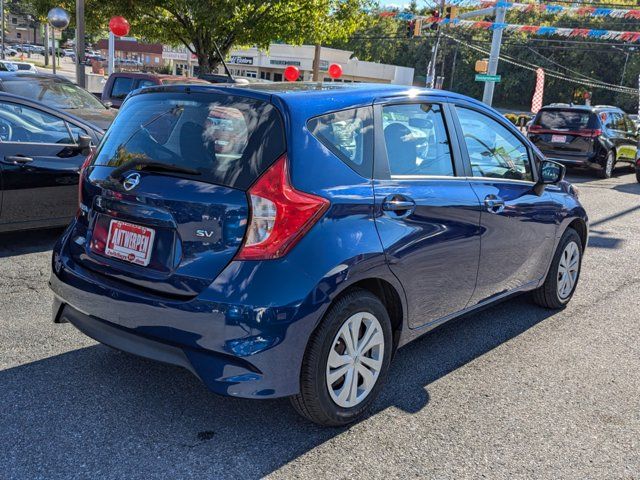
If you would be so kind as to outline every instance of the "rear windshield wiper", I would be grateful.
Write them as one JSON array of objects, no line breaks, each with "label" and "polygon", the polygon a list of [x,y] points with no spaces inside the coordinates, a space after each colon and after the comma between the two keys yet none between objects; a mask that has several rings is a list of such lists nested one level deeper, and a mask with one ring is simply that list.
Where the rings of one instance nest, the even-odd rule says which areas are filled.
[{"label": "rear windshield wiper", "polygon": [[118,167],[111,171],[110,176],[112,178],[118,178],[125,172],[132,169],[154,171],[180,173],[191,175],[201,175],[200,171],[193,169],[173,164],[151,161],[143,159],[133,160]]}]

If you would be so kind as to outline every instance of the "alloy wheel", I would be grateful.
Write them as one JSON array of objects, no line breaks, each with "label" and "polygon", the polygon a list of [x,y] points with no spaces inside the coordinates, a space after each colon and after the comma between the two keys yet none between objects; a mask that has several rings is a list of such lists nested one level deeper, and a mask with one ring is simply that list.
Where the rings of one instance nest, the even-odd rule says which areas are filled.
[{"label": "alloy wheel", "polygon": [[613,155],[610,153],[607,157],[605,169],[606,169],[606,173],[607,177],[611,177],[613,170],[613,164],[614,162]]},{"label": "alloy wheel", "polygon": [[571,241],[566,246],[560,258],[558,269],[557,288],[558,295],[561,300],[565,300],[570,296],[577,281],[580,264],[580,252],[578,246],[575,242]]},{"label": "alloy wheel", "polygon": [[358,312],[347,319],[334,338],[327,362],[326,373],[326,384],[332,400],[339,406],[345,408],[350,408],[359,404],[367,397],[374,387],[382,369],[384,352],[384,334],[380,323],[375,316],[367,312]]}]

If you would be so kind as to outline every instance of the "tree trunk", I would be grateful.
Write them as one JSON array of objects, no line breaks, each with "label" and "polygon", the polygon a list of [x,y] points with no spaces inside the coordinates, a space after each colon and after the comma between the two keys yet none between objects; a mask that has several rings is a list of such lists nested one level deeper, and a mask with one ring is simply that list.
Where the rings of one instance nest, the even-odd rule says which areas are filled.
[{"label": "tree trunk", "polygon": [[[214,45],[213,39],[202,39],[199,35],[196,38],[192,38],[193,45],[200,69],[200,73],[215,73],[218,66],[222,61],[219,56]],[[221,55],[225,57],[228,53],[233,43],[233,36],[229,35],[222,42],[218,43]]]}]

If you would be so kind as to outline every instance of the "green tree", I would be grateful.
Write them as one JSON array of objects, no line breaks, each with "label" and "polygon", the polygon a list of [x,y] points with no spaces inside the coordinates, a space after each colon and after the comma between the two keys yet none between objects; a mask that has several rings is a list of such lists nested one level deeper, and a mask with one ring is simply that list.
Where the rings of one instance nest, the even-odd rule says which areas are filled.
[{"label": "green tree", "polygon": [[[122,15],[131,23],[133,35],[152,41],[175,45],[183,44],[197,57],[202,72],[208,72],[216,68],[220,60],[216,52],[214,42],[218,45],[223,56],[235,45],[255,45],[266,48],[273,41],[278,41],[297,44],[307,41],[314,43],[324,43],[331,40],[348,38],[360,24],[364,16],[364,8],[369,5],[369,0],[137,0],[112,0],[108,2],[96,0],[87,0],[86,11],[92,13],[86,18],[88,31],[104,29],[109,18],[113,15]],[[75,2],[68,0],[29,0],[35,5],[40,15],[46,15],[46,11],[56,4],[73,11]]]}]

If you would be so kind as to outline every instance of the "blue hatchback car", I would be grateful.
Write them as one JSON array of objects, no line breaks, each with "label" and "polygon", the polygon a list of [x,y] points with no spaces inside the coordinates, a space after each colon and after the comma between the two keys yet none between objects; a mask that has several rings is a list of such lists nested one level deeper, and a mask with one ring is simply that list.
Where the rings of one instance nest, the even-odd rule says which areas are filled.
[{"label": "blue hatchback car", "polygon": [[362,416],[383,386],[394,350],[446,321],[518,292],[533,291],[534,301],[547,308],[562,308],[571,298],[576,287],[588,231],[587,217],[573,186],[563,180],[564,166],[543,159],[534,146],[501,115],[475,100],[452,93],[398,86],[294,83],[241,86],[171,86],[146,88],[132,94],[81,174],[78,213],[54,248],[50,285],[55,295],[54,322],[69,322],[90,337],[118,349],[188,368],[215,393],[257,399],[290,396],[298,412],[322,425],[343,425]]}]

